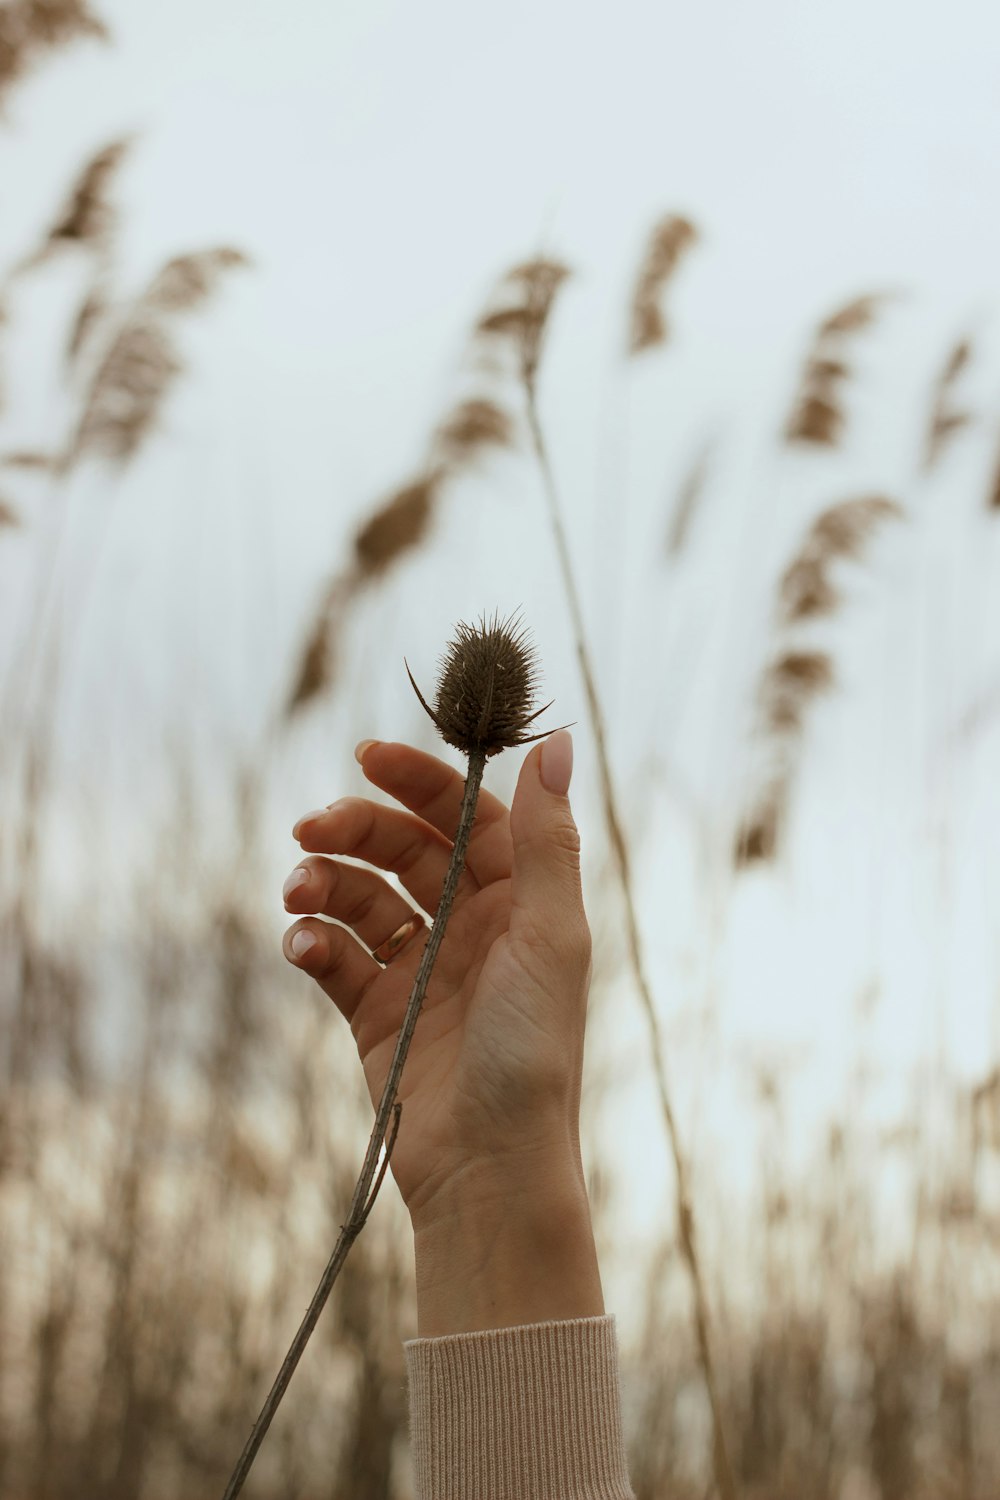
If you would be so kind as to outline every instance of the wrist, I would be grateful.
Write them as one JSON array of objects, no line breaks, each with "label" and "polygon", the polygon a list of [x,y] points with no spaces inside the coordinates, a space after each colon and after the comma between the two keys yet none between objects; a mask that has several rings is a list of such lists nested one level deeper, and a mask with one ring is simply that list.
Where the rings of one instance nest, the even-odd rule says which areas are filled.
[{"label": "wrist", "polygon": [[413,1219],[417,1301],[418,1337],[433,1337],[553,1320],[599,1316],[605,1312],[589,1204],[577,1159],[573,1153],[517,1170],[492,1168],[457,1176],[436,1193],[432,1210]]}]

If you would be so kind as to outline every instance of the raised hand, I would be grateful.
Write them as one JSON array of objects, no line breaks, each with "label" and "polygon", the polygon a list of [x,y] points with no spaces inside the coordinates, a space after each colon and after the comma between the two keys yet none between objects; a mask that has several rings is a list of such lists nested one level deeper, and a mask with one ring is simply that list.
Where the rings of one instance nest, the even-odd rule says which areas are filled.
[{"label": "raised hand", "polygon": [[[406,1061],[398,1094],[404,1108],[390,1166],[416,1229],[439,1218],[460,1185],[466,1202],[500,1182],[535,1181],[569,1171],[583,1190],[578,1124],[591,944],[580,884],[579,838],[566,794],[572,766],[572,741],[562,730],[532,749],[524,760],[511,809],[485,790],[481,791],[466,866]],[[305,915],[287,931],[285,956],[315,978],[351,1025],[373,1104],[379,1104],[426,933],[417,932],[383,963],[374,956],[419,908],[434,916],[462,800],[463,776],[440,759],[403,744],[364,741],[356,753],[366,778],[402,805],[393,807],[351,795],[298,821],[293,831],[307,855],[285,883],[285,908]],[[398,875],[409,901],[379,870]],[[363,860],[367,868],[344,863],[337,855]]]}]

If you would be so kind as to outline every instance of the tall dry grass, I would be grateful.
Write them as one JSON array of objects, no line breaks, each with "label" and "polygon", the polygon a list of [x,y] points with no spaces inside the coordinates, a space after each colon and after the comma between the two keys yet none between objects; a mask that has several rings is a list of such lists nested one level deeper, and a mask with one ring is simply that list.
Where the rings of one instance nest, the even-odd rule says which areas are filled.
[{"label": "tall dry grass", "polygon": [[[33,710],[21,717],[18,753],[4,762],[23,815],[5,834],[0,1155],[0,1494],[15,1500],[170,1500],[219,1492],[262,1389],[314,1283],[317,1258],[333,1241],[371,1118],[366,1093],[320,1003],[309,1002],[281,959],[261,833],[265,802],[282,770],[279,742],[269,737],[230,771],[231,807],[206,809],[200,767],[174,748],[172,790],[123,910],[112,910],[98,877],[117,855],[110,843],[93,847],[94,878],[55,934],[35,917],[55,719],[65,641],[39,581],[29,642],[7,681],[30,684]],[[696,1239],[676,1121],[677,1220],[649,1256],[642,1339],[622,1352],[629,1458],[638,1500],[689,1500],[730,1490],[752,1500],[992,1500],[1000,1491],[998,1290],[1000,1219],[987,1188],[1000,1163],[1000,1073],[992,1069],[956,1103],[946,1166],[932,1176],[920,1151],[917,1110],[895,1139],[866,1140],[859,1116],[844,1117],[804,1176],[791,1167],[779,1076],[760,1088],[747,1123],[761,1132],[760,1197],[740,1235],[758,1297],[736,1296],[726,1233]],[[322,587],[276,717],[282,726],[343,684],[335,642],[353,604],[433,544],[443,488],[471,465],[547,453],[535,399],[545,336],[566,266],[536,259],[511,270],[471,336],[464,393],[433,430],[418,470],[365,519]],[[402,1500],[411,1495],[401,1334],[415,1324],[406,1221],[387,1194],[358,1245],[247,1491],[258,1496]],[[71,246],[93,258],[93,272],[65,341],[77,400],[72,423],[44,455],[7,445],[7,470],[40,469],[56,486],[85,459],[123,470],[143,449],[184,366],[174,318],[200,307],[242,257],[227,247],[172,258],[137,296],[115,294],[113,180],[126,148],[115,142],[88,164],[42,244],[23,258],[18,275]],[[813,704],[837,687],[833,649],[803,634],[848,607],[840,583],[899,505],[877,494],[834,504],[812,520],[777,584],[772,648],[757,685],[762,734],[774,756],[770,780],[735,840],[738,865],[776,859]],[[846,435],[849,339],[870,325],[878,302],[862,297],[822,324],[787,431],[788,439],[830,448]],[[668,340],[664,293],[694,226],[674,215],[655,227],[629,309],[629,350],[639,354]],[[876,1241],[879,1171],[903,1164],[918,1200],[909,1255],[895,1260]],[[590,1176],[598,1239],[614,1247],[616,1221],[598,1186],[616,1173],[612,1118]],[[959,438],[953,387],[964,362],[953,356],[933,402],[930,444]],[[667,546],[680,567],[708,456],[679,499]],[[50,17],[48,36],[86,33],[84,6],[20,5],[6,11]],[[605,798],[613,857],[600,879],[629,868],[633,844],[611,789]],[[595,948],[594,1014],[610,995],[618,954],[609,937]],[[566,625],[584,642],[580,599]],[[693,1275],[697,1317],[682,1310]]]}]

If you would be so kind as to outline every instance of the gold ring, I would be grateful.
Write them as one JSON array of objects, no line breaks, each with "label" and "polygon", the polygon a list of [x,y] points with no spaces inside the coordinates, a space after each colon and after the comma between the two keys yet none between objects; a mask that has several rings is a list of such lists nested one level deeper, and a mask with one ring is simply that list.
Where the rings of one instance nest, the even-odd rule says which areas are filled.
[{"label": "gold ring", "polygon": [[387,963],[398,954],[414,936],[424,928],[425,922],[422,914],[414,912],[396,931],[373,951],[373,956],[382,963]]}]

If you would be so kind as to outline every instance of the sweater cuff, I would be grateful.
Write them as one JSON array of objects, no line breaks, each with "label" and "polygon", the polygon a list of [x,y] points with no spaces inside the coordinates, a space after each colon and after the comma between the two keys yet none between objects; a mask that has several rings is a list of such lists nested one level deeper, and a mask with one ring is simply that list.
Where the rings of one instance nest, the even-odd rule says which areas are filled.
[{"label": "sweater cuff", "polygon": [[545,1322],[492,1330],[405,1341],[416,1500],[595,1500],[635,1500],[627,1470],[622,1430],[620,1376],[614,1314],[595,1317]]}]

